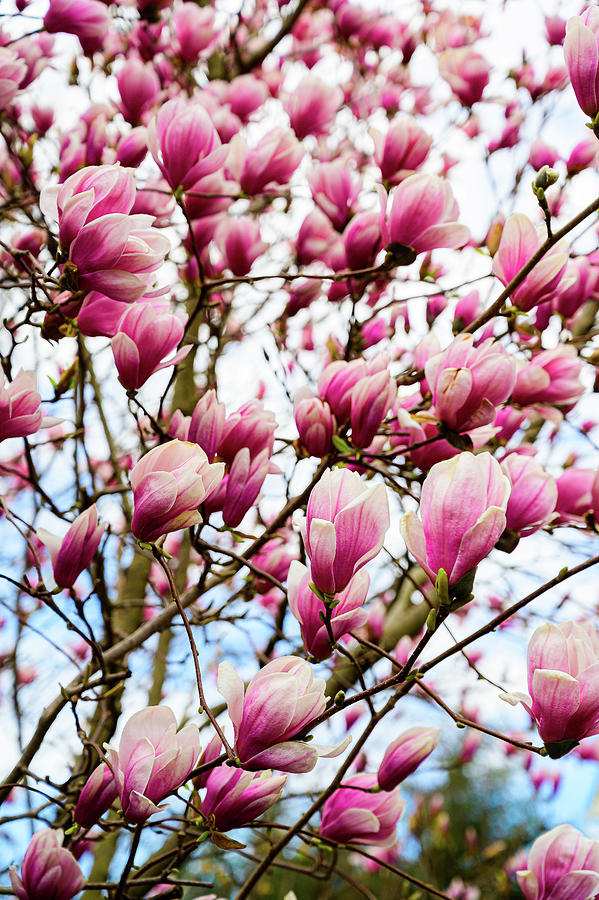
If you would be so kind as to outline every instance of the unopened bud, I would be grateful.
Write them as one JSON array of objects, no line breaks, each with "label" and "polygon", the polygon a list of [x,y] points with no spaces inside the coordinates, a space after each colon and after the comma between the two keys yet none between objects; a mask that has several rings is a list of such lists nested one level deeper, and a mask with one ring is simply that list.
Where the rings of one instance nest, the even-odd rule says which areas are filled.
[{"label": "unopened bud", "polygon": [[544,165],[539,171],[536,176],[533,183],[533,189],[536,194],[539,189],[544,190],[557,182],[559,178],[559,173],[555,170],[546,165]]}]

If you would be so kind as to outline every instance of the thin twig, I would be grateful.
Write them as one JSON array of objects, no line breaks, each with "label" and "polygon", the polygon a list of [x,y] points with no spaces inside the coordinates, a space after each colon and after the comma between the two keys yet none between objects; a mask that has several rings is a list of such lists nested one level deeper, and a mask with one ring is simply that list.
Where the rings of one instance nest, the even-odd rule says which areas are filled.
[{"label": "thin twig", "polygon": [[152,553],[167,577],[172,598],[176,604],[187,634],[193,659],[200,702],[202,711],[205,712],[222,743],[227,756],[231,760],[235,759],[234,751],[228,743],[224,733],[210,709],[205,697],[198,654],[192,629],[182,604],[171,570],[159,549],[154,544]]}]

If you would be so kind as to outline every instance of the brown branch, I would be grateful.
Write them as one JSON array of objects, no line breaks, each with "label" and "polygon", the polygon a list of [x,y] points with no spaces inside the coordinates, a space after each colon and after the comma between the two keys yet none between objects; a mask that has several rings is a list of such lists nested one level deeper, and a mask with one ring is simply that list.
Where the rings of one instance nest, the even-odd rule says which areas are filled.
[{"label": "brown branch", "polygon": [[197,648],[190,623],[183,607],[171,570],[159,549],[153,545],[153,555],[163,570],[167,578],[172,597],[176,605],[184,626],[189,642],[195,669],[196,679],[202,712],[205,712],[222,743],[228,759],[233,760],[235,755],[208,704],[205,697]]},{"label": "brown branch", "polygon": [[536,747],[531,744],[510,738],[502,734],[463,717],[453,711],[442,699],[438,694],[425,684],[421,679],[417,679],[416,683],[419,688],[426,694],[448,714],[458,726],[467,727],[474,729],[508,743],[517,748],[537,753],[544,756],[545,754],[544,748]]},{"label": "brown branch", "polygon": [[266,58],[277,46],[280,42],[292,29],[302,13],[311,0],[299,0],[296,7],[283,21],[279,30],[270,41],[266,43],[247,60],[239,59],[239,66],[241,73],[246,73],[261,65]]}]

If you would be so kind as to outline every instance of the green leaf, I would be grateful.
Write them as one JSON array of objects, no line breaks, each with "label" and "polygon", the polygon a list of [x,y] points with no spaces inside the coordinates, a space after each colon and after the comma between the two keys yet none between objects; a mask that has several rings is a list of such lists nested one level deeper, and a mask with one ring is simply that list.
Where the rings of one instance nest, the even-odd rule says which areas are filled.
[{"label": "green leaf", "polygon": [[434,632],[436,626],[437,616],[437,610],[434,608],[429,611],[426,621],[426,628],[428,632]]},{"label": "green leaf", "polygon": [[439,601],[440,605],[445,606],[449,604],[449,586],[447,574],[443,568],[440,568],[437,574],[437,577],[435,583],[435,588]]},{"label": "green leaf", "polygon": [[332,442],[334,447],[341,452],[346,453],[352,453],[353,451],[352,447],[341,437],[336,434],[332,436]]}]

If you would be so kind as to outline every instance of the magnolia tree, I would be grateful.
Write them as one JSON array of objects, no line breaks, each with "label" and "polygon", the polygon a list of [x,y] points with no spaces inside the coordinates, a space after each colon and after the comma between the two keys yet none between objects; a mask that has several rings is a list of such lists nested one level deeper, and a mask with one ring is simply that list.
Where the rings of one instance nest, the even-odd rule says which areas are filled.
[{"label": "magnolia tree", "polygon": [[[83,890],[88,898],[283,896],[297,874],[336,885],[335,896],[373,896],[366,877],[375,866],[393,876],[394,895],[477,899],[481,888],[448,870],[435,885],[417,876],[411,843],[420,809],[401,782],[438,784],[435,815],[443,813],[444,768],[467,765],[482,740],[495,758],[505,752],[535,784],[558,776],[566,754],[599,760],[599,693],[599,638],[589,577],[598,561],[599,483],[597,409],[591,403],[599,306],[599,176],[599,7],[538,10],[537,5],[421,0],[376,7],[368,0],[114,0],[18,0],[3,4],[0,33],[0,282],[2,302],[0,417],[2,662],[4,891],[24,900],[69,900]],[[592,900],[599,892],[599,843],[572,826],[563,803],[561,820],[508,863],[499,858],[495,894],[537,900]]]}]

